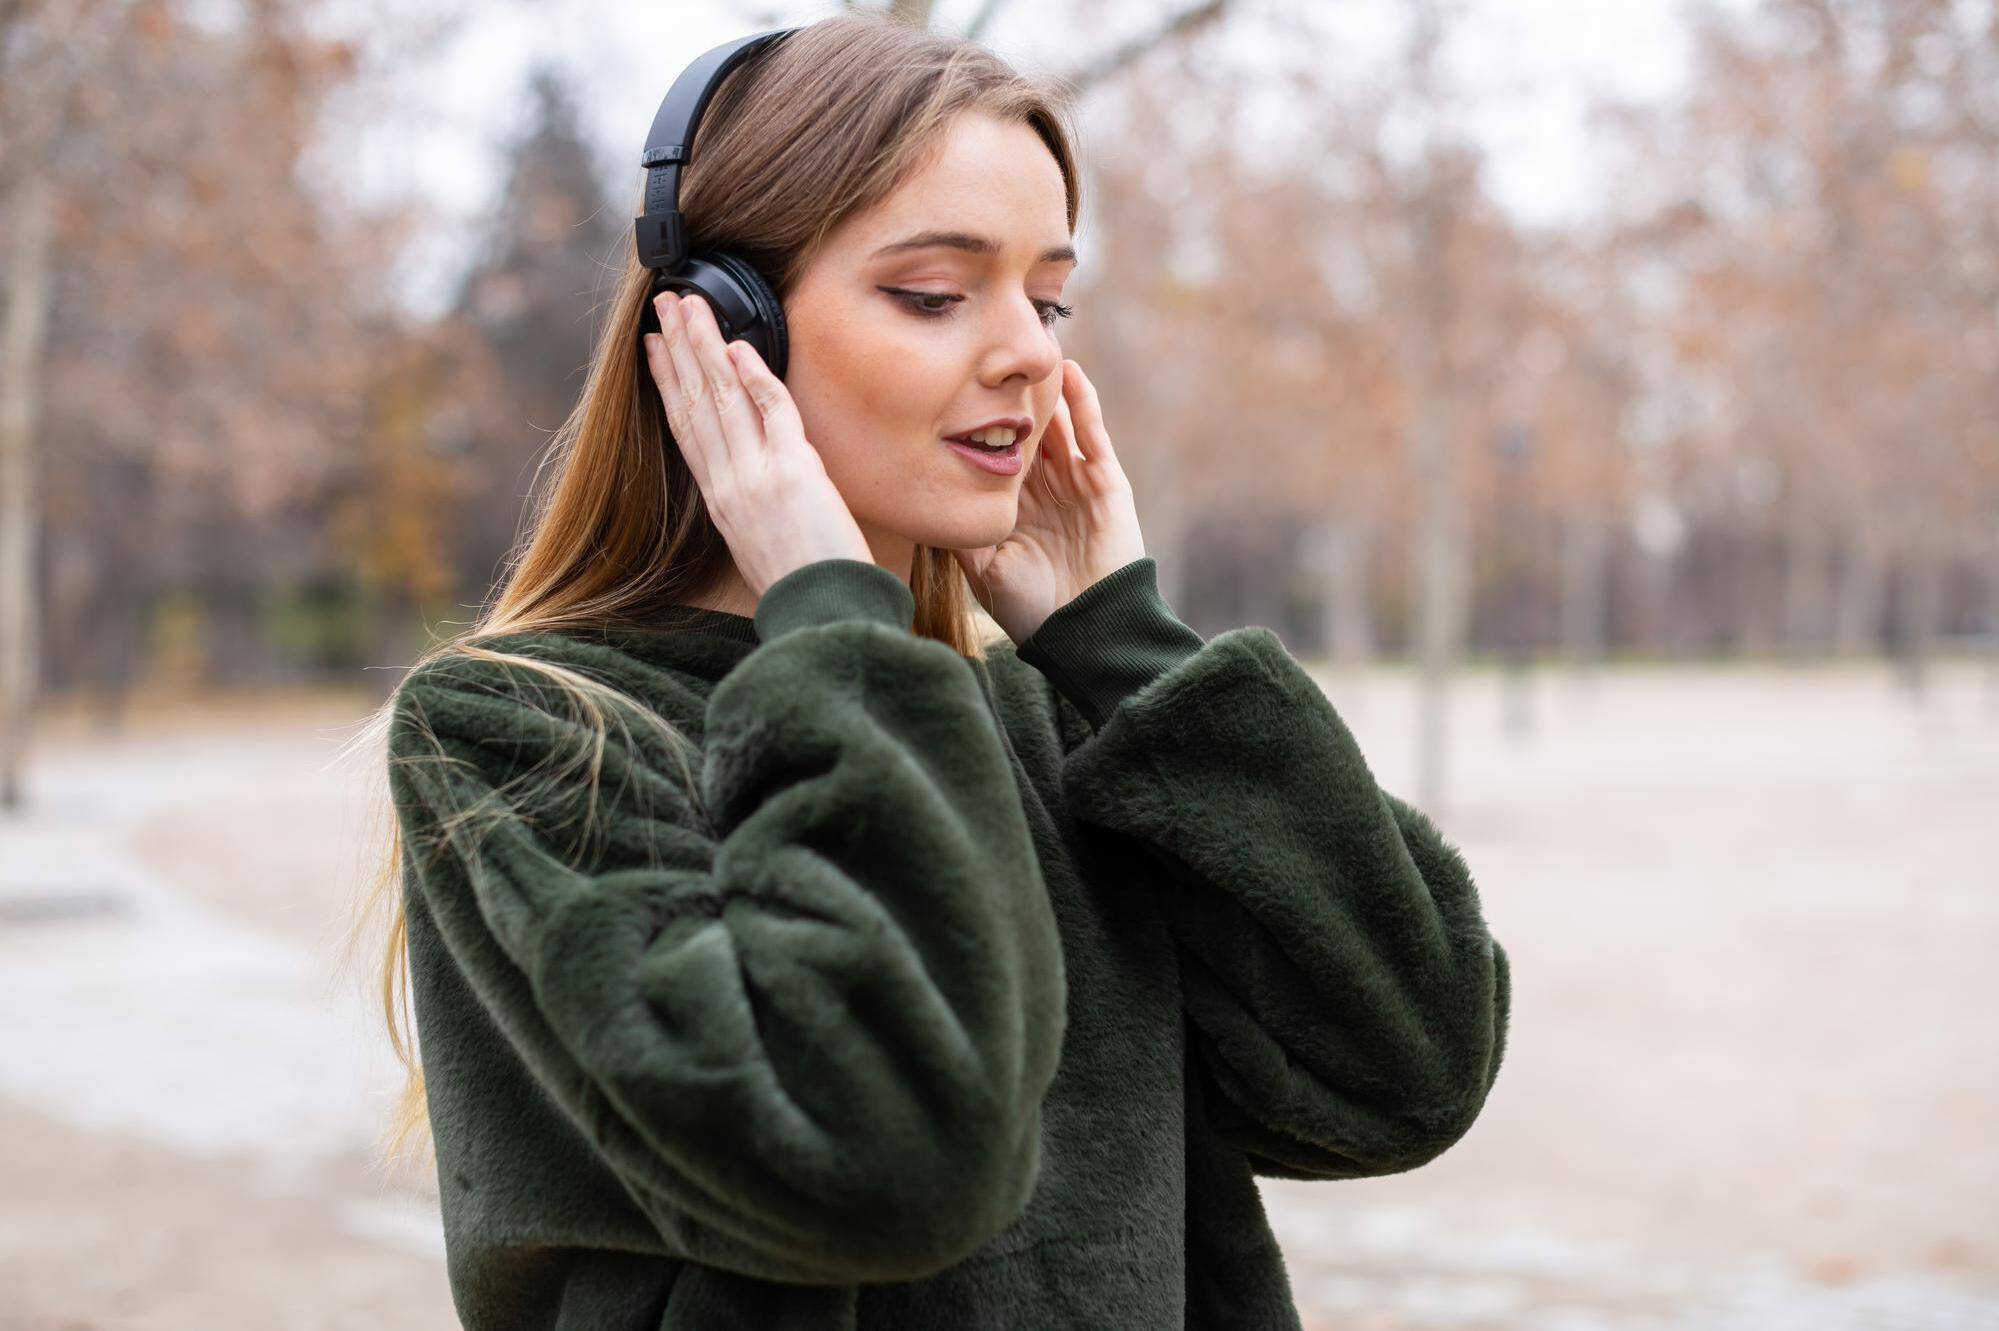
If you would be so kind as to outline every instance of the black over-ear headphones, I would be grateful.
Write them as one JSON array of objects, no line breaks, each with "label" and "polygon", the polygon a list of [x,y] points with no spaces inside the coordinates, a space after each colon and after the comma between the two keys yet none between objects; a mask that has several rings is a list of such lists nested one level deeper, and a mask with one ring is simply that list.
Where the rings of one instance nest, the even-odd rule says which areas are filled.
[{"label": "black over-ear headphones", "polygon": [[688,159],[699,120],[720,80],[739,63],[797,29],[788,27],[768,30],[722,44],[699,56],[676,78],[657,111],[640,164],[648,170],[644,213],[633,222],[638,261],[657,272],[649,287],[642,325],[645,332],[659,332],[654,300],[663,290],[699,294],[709,302],[725,341],[741,338],[750,343],[779,380],[787,373],[788,337],[780,300],[763,275],[741,255],[711,247],[689,254],[687,227],[678,207],[679,172]]}]

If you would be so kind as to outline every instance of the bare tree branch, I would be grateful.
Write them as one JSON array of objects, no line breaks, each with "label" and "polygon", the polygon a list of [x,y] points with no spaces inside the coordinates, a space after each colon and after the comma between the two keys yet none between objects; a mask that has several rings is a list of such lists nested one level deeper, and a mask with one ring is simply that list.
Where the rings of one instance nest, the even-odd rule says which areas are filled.
[{"label": "bare tree branch", "polygon": [[1115,48],[1104,57],[1069,74],[1066,79],[1080,92],[1084,92],[1121,70],[1145,54],[1171,40],[1198,30],[1219,18],[1227,8],[1229,0],[1205,0],[1201,3],[1168,19],[1149,33],[1133,39]]}]

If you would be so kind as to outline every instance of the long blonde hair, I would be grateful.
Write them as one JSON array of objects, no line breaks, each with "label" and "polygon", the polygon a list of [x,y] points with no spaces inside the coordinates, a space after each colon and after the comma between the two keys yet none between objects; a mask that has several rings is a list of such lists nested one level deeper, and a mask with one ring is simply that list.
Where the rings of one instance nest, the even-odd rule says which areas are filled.
[{"label": "long blonde hair", "polygon": [[[1069,229],[1075,230],[1080,205],[1071,86],[1028,79],[977,41],[936,34],[875,14],[852,10],[812,23],[736,68],[719,86],[703,116],[681,185],[680,206],[697,244],[727,246],[755,263],[782,299],[833,228],[888,196],[923,163],[946,122],[973,109],[1036,129],[1054,155],[1067,185]],[[551,439],[537,477],[529,524],[476,623],[423,650],[411,670],[447,655],[504,663],[544,677],[588,719],[598,741],[588,764],[593,806],[607,712],[638,716],[678,751],[687,742],[661,718],[600,681],[540,658],[499,651],[471,641],[499,634],[646,623],[646,611],[706,593],[728,569],[729,552],[689,468],[661,424],[656,386],[643,362],[639,334],[651,273],[630,250],[597,336],[581,397]],[[381,1146],[390,1163],[431,1144],[424,1081],[411,1012],[401,830],[392,807],[385,810],[384,852],[347,936],[347,958],[386,906],[390,914],[379,969],[379,994],[391,1044],[407,1075]],[[915,632],[984,660],[978,604],[949,551],[918,545],[911,569]],[[397,708],[394,693],[362,723],[348,748],[379,752]]]}]

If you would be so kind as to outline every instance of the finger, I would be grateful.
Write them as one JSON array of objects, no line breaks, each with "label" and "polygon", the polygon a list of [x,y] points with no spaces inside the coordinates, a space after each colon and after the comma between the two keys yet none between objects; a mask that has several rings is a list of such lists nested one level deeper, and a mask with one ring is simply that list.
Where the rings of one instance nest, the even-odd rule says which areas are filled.
[{"label": "finger", "polygon": [[676,303],[680,310],[662,310],[661,324],[676,374],[678,395],[687,433],[693,436],[692,442],[675,430],[684,451],[690,447],[701,449],[712,466],[730,466],[732,457],[717,416],[708,383],[690,339],[684,309],[699,297],[683,296]]},{"label": "finger", "polygon": [[1037,454],[1037,463],[1060,472],[1066,472],[1071,456],[1072,427],[1065,404],[1058,399]]},{"label": "finger", "polygon": [[[678,415],[677,376],[662,332],[645,333],[642,339],[647,365],[666,409],[670,425],[677,429],[673,419]],[[663,327],[668,307],[656,301],[655,306],[661,315]]]},{"label": "finger", "polygon": [[[668,428],[677,441],[688,429],[682,413],[677,373],[663,332],[649,332],[642,337],[647,365],[659,394],[667,419]],[[668,306],[660,305],[662,324],[671,316]]]},{"label": "finger", "polygon": [[667,353],[663,337],[657,333],[645,333],[642,340],[647,367],[661,396],[662,405],[668,408],[669,427],[673,424],[672,418],[678,409],[668,391],[673,385],[674,373],[670,357]]},{"label": "finger", "polygon": [[660,331],[647,334],[644,339],[648,362],[667,413],[669,424],[677,438],[688,427],[682,412],[682,398],[678,384],[679,375],[670,351],[668,335],[678,321],[675,296],[670,292],[662,292],[653,299]]},{"label": "finger", "polygon": [[687,329],[689,342],[701,364],[722,435],[734,457],[747,458],[766,445],[763,416],[751,400],[720,329],[705,301],[694,301],[687,308]]},{"label": "finger", "polygon": [[1074,482],[1074,418],[1065,400],[1058,398],[1042,451],[1051,470],[1048,479]]},{"label": "finger", "polygon": [[1062,447],[1060,451],[1065,465],[1075,459],[1075,432],[1074,414],[1066,398],[1059,398],[1054,415],[1060,426]]},{"label": "finger", "polygon": [[1093,460],[1114,456],[1107,432],[1104,427],[1100,404],[1096,391],[1076,361],[1066,360],[1064,364],[1064,401],[1068,405],[1074,433],[1079,448],[1086,459]]},{"label": "finger", "polygon": [[808,443],[795,402],[785,384],[773,372],[751,344],[741,340],[729,342],[728,349],[752,405],[761,418],[764,436],[768,444],[778,446]]},{"label": "finger", "polygon": [[[647,333],[643,339],[648,363],[661,399],[671,436],[680,454],[705,492],[710,472],[708,457],[699,444],[684,408],[684,396],[680,390],[679,375],[664,332]],[[673,294],[667,291],[654,299],[662,330],[670,329],[679,323]]]},{"label": "finger", "polygon": [[1065,405],[1058,399],[1055,410],[1044,432],[1028,477],[1028,485],[1051,503],[1059,505],[1064,502],[1062,494],[1075,488],[1074,462],[1071,452],[1072,427]]}]

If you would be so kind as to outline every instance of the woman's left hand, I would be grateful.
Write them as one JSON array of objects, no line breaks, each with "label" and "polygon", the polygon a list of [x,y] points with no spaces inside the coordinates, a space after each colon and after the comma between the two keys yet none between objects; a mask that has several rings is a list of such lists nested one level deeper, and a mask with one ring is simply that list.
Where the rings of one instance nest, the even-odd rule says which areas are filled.
[{"label": "woman's left hand", "polygon": [[[1075,360],[1063,360],[1062,394],[1020,493],[1016,528],[996,545],[954,552],[982,606],[1018,645],[1031,635],[1049,615],[1102,577],[1145,555],[1133,494],[1104,427],[1097,393]],[[1081,449],[1081,458],[1072,456],[1072,442]]]}]

